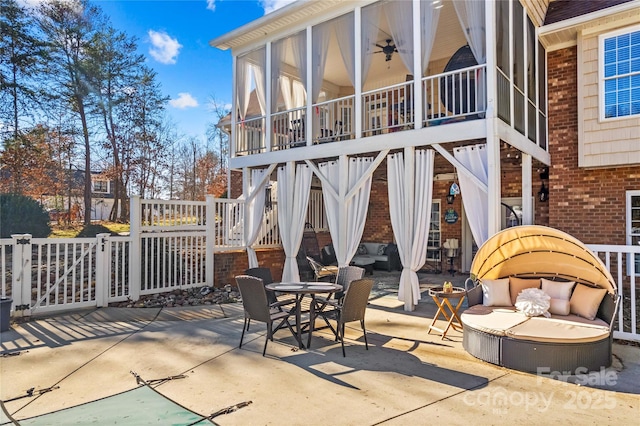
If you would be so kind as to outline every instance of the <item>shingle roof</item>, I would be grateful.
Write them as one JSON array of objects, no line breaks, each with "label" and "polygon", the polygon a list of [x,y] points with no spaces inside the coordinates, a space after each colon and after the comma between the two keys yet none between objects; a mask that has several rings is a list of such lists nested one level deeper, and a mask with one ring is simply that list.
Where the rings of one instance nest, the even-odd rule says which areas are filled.
[{"label": "shingle roof", "polygon": [[550,2],[547,11],[545,18],[545,25],[551,24],[600,10],[628,2],[633,0],[556,0]]}]

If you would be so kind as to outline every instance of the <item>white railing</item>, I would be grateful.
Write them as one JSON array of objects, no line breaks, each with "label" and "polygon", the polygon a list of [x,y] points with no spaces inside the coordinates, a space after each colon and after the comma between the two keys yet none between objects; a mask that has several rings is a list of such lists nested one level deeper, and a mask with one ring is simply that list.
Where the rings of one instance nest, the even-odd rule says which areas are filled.
[{"label": "white railing", "polygon": [[337,99],[329,100],[312,105],[315,116],[313,126],[313,144],[348,140],[354,138],[353,107],[355,96],[351,95]]},{"label": "white railing", "polygon": [[206,218],[206,202],[202,201],[153,200],[141,200],[141,206],[140,210],[141,214],[140,222],[142,231],[169,230],[204,230]]},{"label": "white railing", "polygon": [[328,225],[324,206],[322,190],[316,189],[312,189],[310,192],[309,203],[306,222],[311,223],[313,227],[316,231],[328,231]]},{"label": "white railing", "polygon": [[638,323],[639,318],[637,312],[637,291],[636,276],[640,276],[640,271],[636,266],[635,260],[640,254],[640,246],[596,245],[588,245],[589,248],[599,255],[616,281],[618,294],[620,298],[617,321],[614,331],[614,337],[619,339],[636,341],[640,342],[640,327]]},{"label": "white railing", "polygon": [[249,118],[236,124],[236,155],[257,154],[265,151],[265,117],[258,117],[256,118]]},{"label": "white railing", "polygon": [[486,107],[486,64],[471,67],[425,77],[422,80],[423,116],[423,123],[427,126],[441,124],[453,119],[466,119],[483,117]]},{"label": "white railing", "polygon": [[272,114],[273,124],[273,136],[271,142],[272,150],[278,150],[298,147],[306,145],[305,121],[305,117],[306,107],[301,107],[290,110],[279,112]]},{"label": "white railing", "polygon": [[363,136],[369,136],[409,129],[413,128],[413,82],[409,81],[382,88],[369,91],[362,93],[362,109],[363,119],[362,126]]},{"label": "white railing", "polygon": [[141,283],[140,294],[151,294],[169,291],[180,288],[186,288],[206,285],[206,274],[205,270],[206,252],[205,233],[199,232],[172,232],[170,233],[149,233],[141,235]]}]

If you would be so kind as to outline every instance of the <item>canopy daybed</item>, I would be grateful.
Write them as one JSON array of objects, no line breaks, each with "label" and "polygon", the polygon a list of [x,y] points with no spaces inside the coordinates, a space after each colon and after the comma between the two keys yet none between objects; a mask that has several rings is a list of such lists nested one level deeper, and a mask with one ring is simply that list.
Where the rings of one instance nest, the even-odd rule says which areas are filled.
[{"label": "canopy daybed", "polygon": [[[487,240],[478,251],[471,266],[471,277],[466,281],[475,284],[468,293],[469,308],[461,315],[463,327],[463,346],[471,355],[488,362],[522,371],[540,373],[557,371],[574,373],[596,370],[610,365],[612,357],[612,328],[618,303],[616,284],[608,269],[598,257],[580,241],[559,230],[542,226],[529,225],[509,228],[496,234]],[[533,294],[549,299],[548,316],[527,316],[513,305],[523,307],[522,291],[528,288],[537,288]]]}]

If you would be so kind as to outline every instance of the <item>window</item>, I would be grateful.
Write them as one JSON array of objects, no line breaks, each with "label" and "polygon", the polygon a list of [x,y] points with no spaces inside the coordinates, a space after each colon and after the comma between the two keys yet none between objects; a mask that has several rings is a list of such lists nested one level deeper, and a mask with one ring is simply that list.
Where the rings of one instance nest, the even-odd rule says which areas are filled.
[{"label": "window", "polygon": [[[640,191],[627,191],[626,214],[627,220],[626,218],[627,236],[626,241],[627,245],[633,245],[640,244]],[[640,275],[640,255],[636,253],[633,262],[630,257],[628,260],[628,274],[631,274],[631,267],[635,265],[635,273]]]},{"label": "window", "polygon": [[441,220],[440,200],[433,200],[432,203],[429,236],[427,246],[427,250],[426,261],[435,263],[431,265],[426,265],[437,268],[441,258],[441,253],[440,249],[441,243],[440,218]]},{"label": "window", "polygon": [[97,181],[93,181],[93,192],[96,193],[109,193],[108,185],[109,181],[99,180],[95,180]]},{"label": "window", "polygon": [[629,28],[599,36],[600,74],[602,78],[600,82],[600,119],[607,119],[640,115],[640,26]]}]

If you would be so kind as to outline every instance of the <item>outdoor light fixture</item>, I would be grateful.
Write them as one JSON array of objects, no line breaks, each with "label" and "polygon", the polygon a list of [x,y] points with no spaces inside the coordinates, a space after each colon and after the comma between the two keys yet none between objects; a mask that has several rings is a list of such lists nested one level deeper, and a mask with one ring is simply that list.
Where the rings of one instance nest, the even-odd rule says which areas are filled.
[{"label": "outdoor light fixture", "polygon": [[540,191],[538,193],[538,197],[539,201],[544,202],[548,201],[549,192],[544,183],[543,181]]},{"label": "outdoor light fixture", "polygon": [[449,189],[449,192],[446,198],[448,204],[453,204],[456,195],[460,194],[460,189],[457,183],[453,182]]}]

